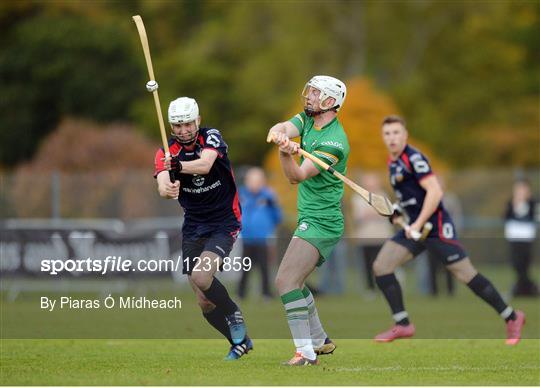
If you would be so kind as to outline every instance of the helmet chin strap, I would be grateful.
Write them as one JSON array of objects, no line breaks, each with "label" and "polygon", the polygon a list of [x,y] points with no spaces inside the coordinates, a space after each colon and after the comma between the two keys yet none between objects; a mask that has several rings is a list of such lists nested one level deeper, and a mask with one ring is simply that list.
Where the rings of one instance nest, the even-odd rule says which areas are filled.
[{"label": "helmet chin strap", "polygon": [[189,146],[194,144],[198,136],[199,132],[199,124],[197,124],[197,129],[193,136],[193,138],[189,141],[185,141],[181,140],[179,136],[174,133],[174,131],[171,131],[171,136],[180,144],[184,146]]},{"label": "helmet chin strap", "polygon": [[337,108],[339,108],[339,105],[326,109],[322,109],[318,111],[316,111],[308,107],[304,107],[304,113],[309,117],[315,117],[327,112],[332,111],[336,111]]},{"label": "helmet chin strap", "polygon": [[333,107],[332,108],[324,110],[316,111],[313,110],[308,108],[304,108],[304,113],[309,117],[315,117],[327,112],[332,111],[336,109],[337,108]]},{"label": "helmet chin strap", "polygon": [[314,117],[319,115],[323,113],[322,111],[315,111],[309,108],[304,108],[304,110],[305,114],[309,117]]},{"label": "helmet chin strap", "polygon": [[198,136],[199,130],[198,128],[194,135],[192,140],[188,141],[184,141],[180,139],[180,137],[173,132],[171,132],[171,136],[179,143],[184,146],[189,146],[195,143],[196,140]]}]

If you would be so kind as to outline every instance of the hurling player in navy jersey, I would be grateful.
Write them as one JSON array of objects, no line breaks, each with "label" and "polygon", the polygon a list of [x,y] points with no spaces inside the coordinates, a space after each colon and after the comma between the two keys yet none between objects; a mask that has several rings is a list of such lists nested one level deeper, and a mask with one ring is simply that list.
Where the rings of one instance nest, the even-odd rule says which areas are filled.
[{"label": "hurling player in navy jersey", "polygon": [[[457,239],[454,225],[442,202],[443,191],[426,158],[421,152],[407,144],[408,134],[404,120],[398,116],[390,116],[385,118],[382,124],[382,137],[390,155],[388,163],[391,183],[399,203],[410,219],[410,227],[400,231],[384,244],[373,265],[376,281],[390,306],[395,324],[391,329],[376,336],[375,340],[379,342],[389,342],[395,339],[414,336],[415,330],[404,307],[401,288],[394,274],[395,269],[426,249],[441,259],[447,269],[460,281],[464,283],[478,296],[497,311],[500,316],[506,321],[508,345],[515,345],[520,341],[522,328],[525,322],[525,314],[507,305],[491,282],[479,273],[475,268]],[[433,228],[425,241],[415,241],[412,237],[414,231],[419,232],[426,222],[432,222]]]},{"label": "hurling player in navy jersey", "polygon": [[[231,347],[226,359],[233,360],[238,359],[254,347],[248,336],[241,311],[230,297],[225,287],[214,275],[230,252],[241,227],[241,213],[238,195],[226,144],[217,129],[199,127],[201,120],[197,103],[193,98],[181,97],[171,102],[168,111],[168,119],[171,126],[171,137],[169,144],[171,156],[165,155],[163,149],[158,150],[155,157],[155,175],[158,185],[158,191],[161,196],[168,199],[177,198],[184,211],[184,221],[182,232],[183,273],[187,275],[206,320],[229,340]],[[175,182],[171,182],[170,171],[174,174]]]}]

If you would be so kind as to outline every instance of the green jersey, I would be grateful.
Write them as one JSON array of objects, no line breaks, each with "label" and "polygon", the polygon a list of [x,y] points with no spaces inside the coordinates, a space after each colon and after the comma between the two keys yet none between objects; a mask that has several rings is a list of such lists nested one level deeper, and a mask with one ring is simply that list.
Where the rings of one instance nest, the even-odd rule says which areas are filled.
[{"label": "green jersey", "polygon": [[[346,165],[350,149],[347,137],[341,123],[336,118],[321,128],[317,128],[314,124],[314,119],[303,112],[288,120],[299,130],[301,138],[301,148],[317,157],[333,167],[337,171],[346,174]],[[300,183],[298,191],[298,219],[308,216],[327,219],[342,219],[341,202],[344,190],[343,182],[331,174],[315,164],[321,173]]]}]

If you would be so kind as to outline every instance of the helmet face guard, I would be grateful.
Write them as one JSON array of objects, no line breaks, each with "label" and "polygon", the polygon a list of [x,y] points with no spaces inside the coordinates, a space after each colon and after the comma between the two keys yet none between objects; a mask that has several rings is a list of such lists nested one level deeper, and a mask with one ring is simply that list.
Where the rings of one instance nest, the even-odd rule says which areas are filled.
[{"label": "helmet face guard", "polygon": [[187,136],[182,136],[175,133],[174,130],[171,130],[171,137],[173,137],[176,141],[182,145],[188,146],[194,143],[198,136],[199,130],[199,126],[197,122],[196,125],[196,131],[195,131],[191,134]]},{"label": "helmet face guard", "polygon": [[[309,93],[311,87],[320,91],[319,100],[320,111],[316,111],[310,108],[303,108],[307,116],[314,116],[333,110],[337,112],[343,105],[346,95],[346,87],[343,82],[333,77],[327,76],[316,76],[307,82],[303,89],[302,96],[307,100]],[[335,101],[333,104],[329,98],[333,98]]]}]

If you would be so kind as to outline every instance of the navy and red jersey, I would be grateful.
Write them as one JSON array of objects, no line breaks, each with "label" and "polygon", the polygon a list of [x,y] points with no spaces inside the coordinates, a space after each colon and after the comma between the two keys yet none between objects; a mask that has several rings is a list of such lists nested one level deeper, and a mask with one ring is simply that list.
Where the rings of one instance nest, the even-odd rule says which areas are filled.
[{"label": "navy and red jersey", "polygon": [[[213,128],[200,128],[195,147],[186,148],[173,139],[169,140],[169,149],[172,156],[178,156],[180,161],[192,161],[200,158],[201,153],[205,148],[215,151],[218,155],[208,174],[204,175],[177,173],[176,177],[180,182],[180,194],[178,200],[184,210],[185,224],[208,224],[236,226],[240,229],[241,221],[241,210],[239,202],[238,193],[230,161],[228,157],[228,147],[218,130]],[[154,177],[165,170],[163,162],[164,151],[162,147],[155,154],[155,164]]]},{"label": "navy and red jersey", "polygon": [[[419,151],[407,144],[405,148],[397,160],[388,159],[388,165],[390,177],[390,181],[400,205],[406,212],[410,219],[411,224],[418,218],[422,208],[426,194],[420,183],[424,179],[434,174],[427,158]],[[452,220],[444,207],[442,200],[436,210],[428,221],[432,223],[434,228],[430,235],[443,235],[448,238],[455,238],[456,236]]]}]

